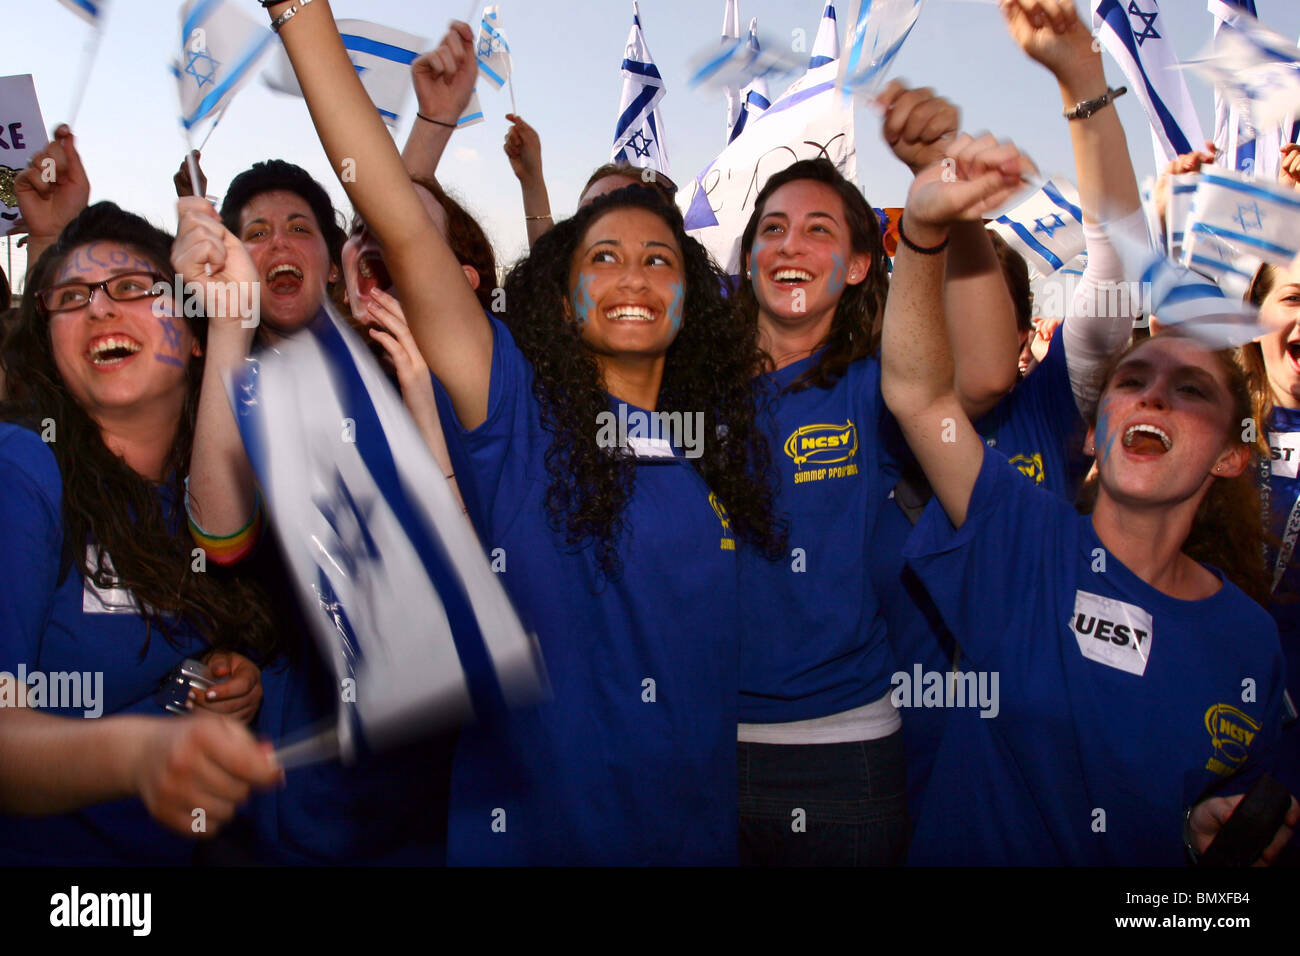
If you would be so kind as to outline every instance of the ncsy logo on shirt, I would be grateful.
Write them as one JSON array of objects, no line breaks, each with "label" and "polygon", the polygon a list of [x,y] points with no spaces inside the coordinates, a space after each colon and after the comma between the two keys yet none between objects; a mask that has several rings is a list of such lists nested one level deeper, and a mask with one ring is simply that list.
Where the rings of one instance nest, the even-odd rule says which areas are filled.
[{"label": "ncsy logo on shirt", "polygon": [[1152,639],[1152,617],[1148,612],[1136,605],[1077,589],[1073,613],[1069,626],[1074,633],[1081,652],[1085,658],[1139,676],[1143,676],[1149,656]]},{"label": "ncsy logo on shirt", "polygon": [[[850,419],[842,424],[814,424],[801,426],[791,433],[784,443],[783,450],[796,466],[795,483],[800,483],[856,475],[859,470],[857,463],[853,462],[858,450],[858,439],[856,427]],[[837,467],[816,467],[830,464]]]}]

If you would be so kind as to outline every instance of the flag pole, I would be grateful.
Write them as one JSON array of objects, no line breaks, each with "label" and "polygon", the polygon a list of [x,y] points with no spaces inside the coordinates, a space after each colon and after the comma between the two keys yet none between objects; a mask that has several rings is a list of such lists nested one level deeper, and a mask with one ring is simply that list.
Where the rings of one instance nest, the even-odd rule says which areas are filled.
[{"label": "flag pole", "polygon": [[70,110],[70,114],[67,124],[70,128],[75,128],[75,122],[85,95],[90,73],[96,59],[102,31],[96,24],[92,29],[92,35],[86,39],[83,48],[81,67]]},{"label": "flag pole", "polygon": [[205,135],[204,138],[197,148],[199,152],[205,147],[213,132],[224,117],[225,113],[233,100],[231,96],[222,107],[211,126]]},{"label": "flag pole", "polygon": [[511,103],[511,108],[512,114],[518,115],[513,87],[512,76],[507,76],[507,81]]}]

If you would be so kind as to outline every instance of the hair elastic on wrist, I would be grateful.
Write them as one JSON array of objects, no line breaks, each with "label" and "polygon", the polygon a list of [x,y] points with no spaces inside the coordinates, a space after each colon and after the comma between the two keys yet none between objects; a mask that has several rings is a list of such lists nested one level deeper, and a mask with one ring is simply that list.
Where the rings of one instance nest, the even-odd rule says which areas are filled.
[{"label": "hair elastic on wrist", "polygon": [[435,119],[417,111],[417,117],[420,119],[433,124],[449,128],[455,129],[458,124],[454,122],[447,122]]},{"label": "hair elastic on wrist", "polygon": [[949,243],[950,237],[945,237],[941,243],[932,247],[923,247],[911,241],[904,232],[903,227],[903,217],[900,215],[898,227],[899,238],[907,248],[919,254],[926,255],[935,255],[940,253],[945,250]]}]

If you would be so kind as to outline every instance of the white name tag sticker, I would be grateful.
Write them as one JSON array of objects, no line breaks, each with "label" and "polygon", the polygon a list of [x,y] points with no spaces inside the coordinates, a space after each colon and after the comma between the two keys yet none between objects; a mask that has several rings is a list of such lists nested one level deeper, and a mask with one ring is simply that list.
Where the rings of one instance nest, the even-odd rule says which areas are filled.
[{"label": "white name tag sticker", "polygon": [[1149,612],[1135,605],[1078,589],[1075,597],[1074,610],[1069,625],[1085,658],[1139,676],[1144,674],[1152,642],[1152,618]]},{"label": "white name tag sticker", "polygon": [[667,439],[630,436],[627,439],[627,446],[629,453],[638,458],[671,458],[675,457],[672,444]]},{"label": "white name tag sticker", "polygon": [[1296,478],[1300,472],[1300,431],[1268,435],[1272,459],[1270,465],[1271,473],[1279,477]]}]

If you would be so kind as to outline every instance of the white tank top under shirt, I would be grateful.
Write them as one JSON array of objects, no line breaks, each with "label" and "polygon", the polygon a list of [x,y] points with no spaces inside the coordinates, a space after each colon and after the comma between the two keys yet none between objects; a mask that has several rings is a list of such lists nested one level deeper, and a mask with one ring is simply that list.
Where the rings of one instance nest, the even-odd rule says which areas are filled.
[{"label": "white tank top under shirt", "polygon": [[892,693],[887,693],[877,700],[862,706],[825,717],[780,723],[738,724],[738,742],[789,745],[826,744],[854,742],[884,738],[901,729],[901,719],[891,699]]}]

